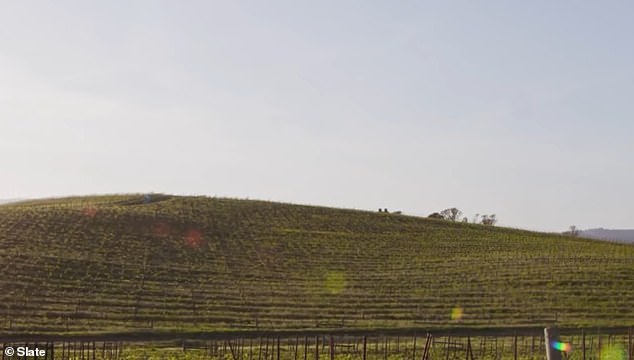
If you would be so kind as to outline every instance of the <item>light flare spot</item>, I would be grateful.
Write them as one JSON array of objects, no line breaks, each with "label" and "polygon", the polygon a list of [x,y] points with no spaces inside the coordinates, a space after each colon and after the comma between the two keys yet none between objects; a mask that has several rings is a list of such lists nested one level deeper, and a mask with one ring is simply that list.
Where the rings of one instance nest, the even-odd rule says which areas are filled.
[{"label": "light flare spot", "polygon": [[82,209],[82,214],[83,216],[92,217],[96,216],[96,215],[98,211],[97,207],[91,204],[87,205]]},{"label": "light flare spot", "polygon": [[340,271],[327,271],[325,278],[325,282],[324,287],[325,285],[326,290],[332,294],[337,294],[341,293],[344,289],[346,285],[346,281],[344,272]]},{"label": "light flare spot", "polygon": [[600,360],[626,360],[626,352],[623,346],[619,344],[614,344],[610,345],[603,346],[600,352]]},{"label": "light flare spot", "polygon": [[572,345],[569,343],[555,341],[551,343],[551,345],[554,349],[568,353],[572,351]]},{"label": "light flare spot", "polygon": [[191,229],[187,231],[183,237],[183,241],[186,246],[193,248],[199,248],[202,244],[202,237],[200,231],[195,229]]},{"label": "light flare spot", "polygon": [[464,309],[461,307],[454,307],[452,310],[451,315],[451,319],[454,320],[461,320],[464,314]]},{"label": "light flare spot", "polygon": [[170,235],[171,231],[170,226],[163,222],[158,222],[153,224],[152,229],[152,233],[156,236],[161,236],[161,237]]}]

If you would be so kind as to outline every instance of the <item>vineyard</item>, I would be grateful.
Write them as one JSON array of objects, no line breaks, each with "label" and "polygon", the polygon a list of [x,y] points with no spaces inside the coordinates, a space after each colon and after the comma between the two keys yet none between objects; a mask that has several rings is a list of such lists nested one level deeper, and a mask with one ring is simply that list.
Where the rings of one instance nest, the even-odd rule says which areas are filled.
[{"label": "vineyard", "polygon": [[104,334],[290,331],[364,330],[406,328],[426,330],[516,328],[554,324],[565,327],[610,327],[634,325],[634,246],[547,234],[391,214],[236,199],[173,196],[154,194],[70,198],[32,201],[0,206],[0,335],[51,335]]},{"label": "vineyard", "polygon": [[[546,351],[543,331],[533,330],[521,334],[501,335],[470,335],[446,333],[405,334],[395,335],[380,334],[356,335],[334,335],[330,334],[282,336],[278,335],[241,337],[211,338],[204,340],[189,340],[141,342],[99,341],[75,341],[12,343],[2,343],[0,353],[8,347],[15,348],[21,346],[46,350],[45,359],[76,360],[124,360],[147,359],[220,360],[395,360],[503,360],[536,360],[543,359]],[[614,331],[604,334],[595,329],[576,329],[561,335],[561,341],[568,346],[564,353],[565,360],[634,360],[634,329],[630,328],[625,331]]]}]

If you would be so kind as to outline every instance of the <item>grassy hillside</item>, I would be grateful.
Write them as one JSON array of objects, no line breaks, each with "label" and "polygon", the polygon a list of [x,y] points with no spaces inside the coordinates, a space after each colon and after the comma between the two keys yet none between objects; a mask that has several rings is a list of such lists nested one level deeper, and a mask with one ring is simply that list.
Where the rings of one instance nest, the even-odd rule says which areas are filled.
[{"label": "grassy hillside", "polygon": [[[379,213],[242,200],[154,195],[149,200],[139,196],[83,197],[36,201],[0,206],[0,333],[132,332],[142,330],[314,329],[323,328],[420,327],[426,328],[543,325],[556,320],[563,326],[596,326],[631,325],[634,321],[634,246],[521,231]],[[463,308],[462,318],[452,320],[452,308]]]}]

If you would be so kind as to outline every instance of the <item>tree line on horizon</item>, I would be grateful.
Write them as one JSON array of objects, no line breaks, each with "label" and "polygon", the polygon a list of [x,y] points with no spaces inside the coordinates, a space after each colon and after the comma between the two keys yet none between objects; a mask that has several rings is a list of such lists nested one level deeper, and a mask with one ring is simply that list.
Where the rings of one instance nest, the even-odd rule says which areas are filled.
[{"label": "tree line on horizon", "polygon": [[[462,218],[463,212],[458,209],[454,207],[445,209],[439,212],[435,212],[429,215],[428,218],[445,220],[448,221],[457,222],[461,221],[465,223],[469,223],[469,219],[466,216]],[[496,224],[498,220],[495,214],[475,214],[474,218],[472,219],[472,223],[492,226]]]}]

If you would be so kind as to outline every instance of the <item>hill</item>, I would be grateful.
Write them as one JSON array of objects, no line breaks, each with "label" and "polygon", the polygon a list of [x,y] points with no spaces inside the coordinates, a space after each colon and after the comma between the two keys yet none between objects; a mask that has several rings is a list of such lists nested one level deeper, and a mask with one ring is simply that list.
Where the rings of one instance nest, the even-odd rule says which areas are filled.
[{"label": "hill", "polygon": [[298,330],[332,328],[360,329],[381,327],[402,328],[492,327],[542,325],[556,321],[562,326],[617,326],[634,324],[634,246],[553,235],[381,213],[257,201],[199,197],[180,197],[154,194],[150,197],[142,195],[85,197],[30,201],[0,206],[0,333],[63,333],[161,331],[205,331],[275,329]]},{"label": "hill", "polygon": [[634,230],[628,229],[621,229],[617,230],[613,229],[608,229],[599,228],[595,229],[591,229],[585,230],[579,232],[579,236],[587,238],[620,242],[634,244]]},{"label": "hill", "polygon": [[17,198],[15,199],[0,199],[0,205],[4,204],[13,203],[21,201],[23,201],[23,199],[19,199]]}]

